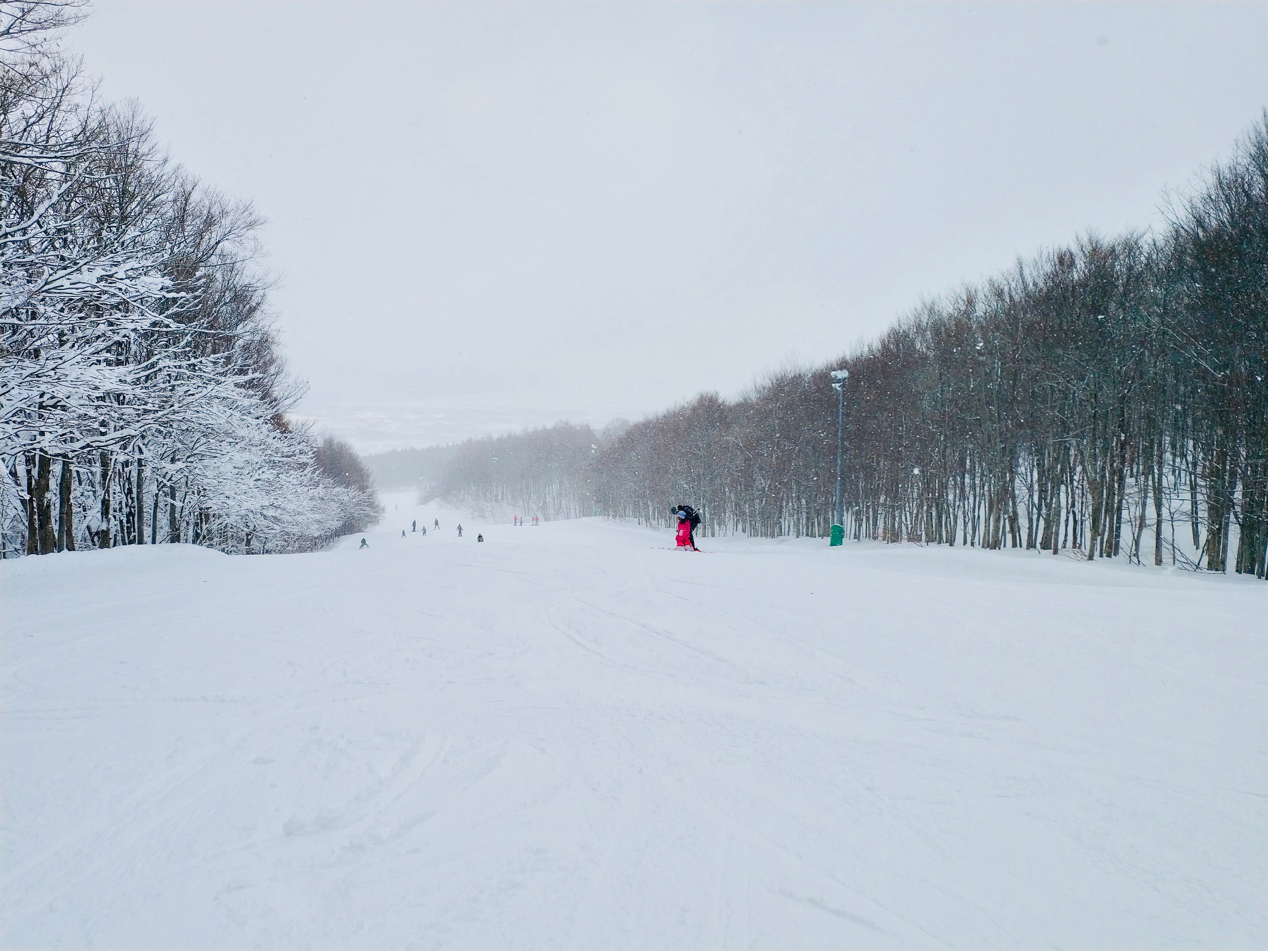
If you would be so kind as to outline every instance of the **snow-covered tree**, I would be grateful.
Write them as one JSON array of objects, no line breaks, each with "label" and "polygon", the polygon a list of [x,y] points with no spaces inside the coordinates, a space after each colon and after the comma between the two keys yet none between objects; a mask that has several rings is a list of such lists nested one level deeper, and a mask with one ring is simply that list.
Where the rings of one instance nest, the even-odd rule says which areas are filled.
[{"label": "snow-covered tree", "polygon": [[285,415],[296,392],[268,328],[267,282],[258,270],[257,217],[250,208],[206,190],[157,151],[149,125],[137,110],[104,106],[57,48],[56,34],[80,12],[77,3],[0,2],[0,455],[4,468],[0,507],[6,554],[152,542],[194,541],[236,551],[283,550],[317,545],[346,524],[362,524],[378,510],[371,487],[339,485],[316,465],[314,441],[288,424]]}]

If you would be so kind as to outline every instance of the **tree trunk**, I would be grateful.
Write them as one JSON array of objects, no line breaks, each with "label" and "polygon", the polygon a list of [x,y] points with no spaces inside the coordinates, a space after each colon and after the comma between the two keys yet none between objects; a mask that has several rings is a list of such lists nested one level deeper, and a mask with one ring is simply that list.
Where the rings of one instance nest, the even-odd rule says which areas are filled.
[{"label": "tree trunk", "polygon": [[63,460],[59,483],[59,506],[58,547],[59,551],[72,551],[76,549],[75,541],[74,518],[72,498],[73,480],[73,472],[72,463]]},{"label": "tree trunk", "polygon": [[1237,474],[1231,453],[1226,446],[1220,445],[1214,455],[1208,471],[1206,560],[1208,570],[1224,572],[1226,568],[1232,501],[1236,488]]},{"label": "tree trunk", "polygon": [[1097,479],[1089,479],[1089,491],[1091,496],[1089,518],[1088,517],[1086,555],[1088,560],[1092,560],[1096,557],[1101,531],[1102,499],[1102,489]]},{"label": "tree trunk", "polygon": [[101,484],[102,488],[101,509],[101,526],[97,534],[98,538],[98,547],[103,549],[111,547],[112,541],[112,502],[111,498],[113,469],[109,452],[104,450],[100,454]]},{"label": "tree trunk", "polygon": [[1128,558],[1138,564],[1141,564],[1140,553],[1140,548],[1146,524],[1146,515],[1148,506],[1149,482],[1148,473],[1142,483],[1142,495],[1140,501],[1140,509],[1132,540],[1132,546]]},{"label": "tree trunk", "polygon": [[1200,528],[1198,495],[1197,486],[1197,474],[1193,469],[1196,465],[1196,459],[1190,469],[1189,485],[1190,495],[1190,524],[1192,536],[1193,547],[1200,555],[1202,548],[1202,542]]},{"label": "tree trunk", "polygon": [[1010,542],[1010,546],[1015,549],[1021,546],[1018,505],[1016,499],[1015,483],[1011,474],[1008,490],[1009,506],[1008,519]]},{"label": "tree trunk", "polygon": [[37,455],[36,484],[36,505],[39,537],[38,542],[38,550],[41,555],[55,552],[57,548],[56,535],[56,528],[53,517],[53,502],[51,490],[51,473],[52,461],[47,454],[40,451]]},{"label": "tree trunk", "polygon": [[1163,527],[1163,500],[1162,496],[1163,474],[1163,445],[1160,438],[1155,459],[1155,469],[1153,474],[1154,486],[1155,531],[1154,536],[1154,566],[1161,566],[1163,562],[1162,549]]},{"label": "tree trunk", "polygon": [[141,545],[145,543],[145,526],[144,485],[144,466],[143,459],[138,457],[135,464],[135,499],[134,506],[135,528],[135,543]]},{"label": "tree trunk", "polygon": [[26,490],[25,508],[27,527],[26,550],[28,555],[39,554],[39,529],[37,509],[37,493],[35,473],[36,464],[34,453],[26,453],[24,459],[24,466],[26,482]]},{"label": "tree trunk", "polygon": [[[1124,457],[1125,449],[1120,449],[1120,453],[1116,468],[1113,516],[1109,555],[1115,558],[1121,554],[1121,543],[1124,499],[1126,487],[1126,461]],[[1120,446],[1125,446],[1125,440],[1120,440]]]}]

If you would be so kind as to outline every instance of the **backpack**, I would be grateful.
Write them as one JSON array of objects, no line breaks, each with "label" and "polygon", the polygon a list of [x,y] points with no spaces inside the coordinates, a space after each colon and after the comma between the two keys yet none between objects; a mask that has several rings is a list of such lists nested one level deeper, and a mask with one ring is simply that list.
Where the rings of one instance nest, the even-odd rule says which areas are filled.
[{"label": "backpack", "polygon": [[701,524],[702,518],[691,505],[680,505],[677,509],[685,514],[693,532]]}]

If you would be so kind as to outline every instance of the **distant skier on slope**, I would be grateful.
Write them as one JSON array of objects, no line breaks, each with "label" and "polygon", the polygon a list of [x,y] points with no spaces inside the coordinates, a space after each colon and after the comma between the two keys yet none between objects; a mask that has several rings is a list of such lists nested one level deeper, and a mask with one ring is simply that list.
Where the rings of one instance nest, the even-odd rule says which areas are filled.
[{"label": "distant skier on slope", "polygon": [[363,537],[360,542],[359,549],[365,549],[369,547],[366,538]]},{"label": "distant skier on slope", "polygon": [[463,534],[463,529],[460,522],[457,527],[457,535],[461,538]]},{"label": "distant skier on slope", "polygon": [[439,522],[437,517],[434,521],[434,527],[437,531],[439,528]]},{"label": "distant skier on slope", "polygon": [[679,548],[688,548],[693,551],[698,550],[694,540],[694,531],[701,523],[701,517],[691,505],[679,504],[671,507],[671,514],[677,517],[678,521],[677,526],[676,543]]},{"label": "distant skier on slope", "polygon": [[417,532],[417,520],[413,520],[411,527],[411,532]]}]

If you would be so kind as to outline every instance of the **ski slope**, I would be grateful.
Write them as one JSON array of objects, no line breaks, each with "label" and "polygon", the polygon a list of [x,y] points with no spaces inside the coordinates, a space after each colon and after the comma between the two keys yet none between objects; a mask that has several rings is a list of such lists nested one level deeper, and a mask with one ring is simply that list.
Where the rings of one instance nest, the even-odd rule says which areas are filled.
[{"label": "ski slope", "polygon": [[[668,533],[597,519],[512,528],[391,496],[381,530],[314,555],[230,557],[191,547],[120,549],[3,563],[2,947],[615,948],[1264,947],[1268,887],[1268,584],[1040,555],[895,546],[705,539],[706,554],[672,552]],[[399,537],[412,518],[442,530]]]}]

